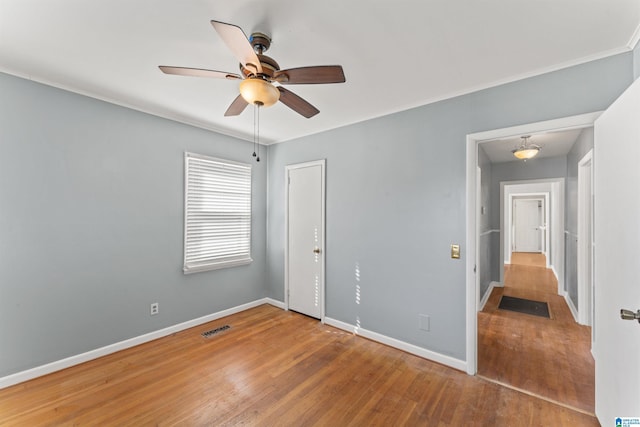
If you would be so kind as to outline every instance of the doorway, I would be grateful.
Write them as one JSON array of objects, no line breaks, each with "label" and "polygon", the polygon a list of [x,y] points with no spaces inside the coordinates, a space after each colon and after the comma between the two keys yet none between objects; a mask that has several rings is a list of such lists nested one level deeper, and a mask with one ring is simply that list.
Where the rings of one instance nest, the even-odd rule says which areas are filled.
[{"label": "doorway", "polygon": [[[565,235],[564,231],[565,227],[565,178],[560,178],[518,181],[504,181],[500,183],[500,230],[502,238],[500,242],[500,255],[505,265],[509,265],[514,247],[514,234],[513,211],[514,200],[521,199],[542,199],[544,208],[544,220],[541,231],[542,237],[542,252],[545,256],[546,267],[553,271],[557,280],[557,294],[564,295]],[[499,282],[504,284],[504,271],[501,264]]]},{"label": "doorway", "polygon": [[[524,337],[525,323],[512,330],[517,318],[510,318],[497,308],[502,294],[534,300],[546,299],[551,307],[552,321],[565,324],[548,333],[560,336],[563,330],[575,326],[575,333],[583,337],[588,345],[580,351],[581,358],[584,353],[584,361],[592,360],[590,352],[590,336],[589,329],[576,324],[570,311],[564,301],[564,261],[555,261],[558,255],[564,255],[564,222],[560,223],[565,214],[559,212],[548,214],[540,221],[541,215],[535,215],[533,197],[521,197],[526,201],[524,206],[518,206],[517,198],[509,200],[505,198],[505,194],[500,194],[500,200],[504,207],[500,212],[519,210],[520,207],[527,209],[532,223],[539,222],[539,227],[546,232],[553,227],[549,254],[537,254],[541,259],[535,259],[536,265],[527,265],[518,260],[514,263],[506,262],[507,273],[500,278],[504,288],[495,288],[483,313],[477,314],[478,307],[470,307],[471,303],[475,298],[479,288],[473,286],[478,253],[469,254],[467,283],[468,297],[468,346],[468,372],[480,373],[478,369],[479,351],[478,340],[482,340],[483,347],[491,334],[472,335],[478,333],[478,322],[482,321],[483,327],[490,322],[498,330],[504,332],[503,338],[491,344],[495,353],[486,352],[485,346],[481,354],[484,360],[501,361],[495,364],[483,366],[483,371],[494,369],[495,381],[523,390],[530,390],[525,386],[534,382],[533,378],[539,373],[545,371],[547,379],[560,378],[575,366],[570,363],[577,360],[574,347],[562,351],[569,355],[566,369],[548,373],[543,369],[536,370],[534,365],[545,367],[560,367],[557,353],[552,349],[548,352],[540,353],[538,347],[522,351],[519,360],[509,371],[515,373],[515,377],[503,377],[505,366],[520,356],[510,353],[535,341],[543,344],[552,340],[539,339],[540,335],[546,334],[546,320],[536,327],[528,329],[532,336]],[[478,201],[473,199],[470,189],[474,189],[476,185],[474,181],[476,174],[471,172],[478,162],[478,144],[485,140],[500,140],[520,134],[530,134],[591,127],[600,113],[579,116],[472,135],[468,136],[467,164],[468,168],[467,177],[468,182],[467,201],[469,205],[467,220],[468,227],[469,251],[473,250],[479,235],[474,227],[477,221],[472,215],[476,210]],[[502,259],[511,258],[512,249],[529,252],[541,252],[543,240],[537,245],[536,237],[540,238],[540,233],[529,235],[529,243],[516,241],[516,230],[501,221],[502,238],[500,238]],[[581,398],[567,404],[574,407],[586,401],[585,395],[594,396],[592,383],[585,383],[568,393],[576,396],[584,391],[589,391]],[[554,192],[550,190],[548,200],[552,206],[558,206],[558,201],[564,202],[564,182],[559,182],[560,191]],[[556,400],[556,396],[544,394],[555,390],[547,383],[541,382],[541,387],[531,392],[551,400]],[[544,289],[525,289],[521,286],[530,279],[538,283],[544,283]],[[531,354],[544,354],[544,360],[530,362]],[[593,374],[582,375],[578,372],[576,377],[593,380]],[[587,402],[587,406],[579,409],[593,412],[592,403]],[[514,338],[511,348],[506,344],[508,339]],[[546,268],[549,261],[553,261],[553,269]],[[526,366],[533,367],[531,371],[519,369]],[[511,169],[503,167],[502,171]],[[558,344],[565,342],[559,339]],[[502,217],[508,219],[509,214]],[[507,359],[499,359],[506,355]],[[538,207],[542,209],[542,202]]]},{"label": "doorway", "polygon": [[[602,112],[596,112],[501,129],[467,135],[467,171],[466,176],[467,182],[466,225],[467,223],[466,244],[468,254],[466,264],[466,309],[467,313],[466,324],[466,372],[472,375],[477,374],[478,329],[477,316],[479,291],[476,282],[478,258],[477,247],[478,235],[477,222],[478,202],[476,194],[477,188],[478,144],[482,141],[501,139],[527,134],[534,134],[560,130],[579,129],[591,127]],[[502,256],[506,253],[501,249]]]},{"label": "doorway", "polygon": [[285,308],[324,321],[325,312],[325,160],[320,160],[286,166],[285,219],[286,228],[285,245]]}]

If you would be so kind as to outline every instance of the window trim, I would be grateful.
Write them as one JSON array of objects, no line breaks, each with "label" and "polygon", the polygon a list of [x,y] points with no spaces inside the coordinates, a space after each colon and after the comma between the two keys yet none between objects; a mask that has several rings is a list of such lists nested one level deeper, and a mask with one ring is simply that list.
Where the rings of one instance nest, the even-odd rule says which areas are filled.
[{"label": "window trim", "polygon": [[[184,274],[188,274],[246,265],[254,261],[251,256],[252,236],[252,165],[247,163],[238,162],[189,152],[184,152],[184,214],[183,221],[184,225],[183,268]],[[187,252],[189,243],[188,239],[190,228],[189,215],[190,217],[189,202],[189,198],[191,194],[189,185],[190,181],[190,159],[214,163],[220,166],[240,166],[248,171],[249,188],[248,211],[249,218],[248,229],[248,247],[247,252],[239,255],[245,257],[227,260],[221,260],[214,258],[198,262],[188,259]]]}]

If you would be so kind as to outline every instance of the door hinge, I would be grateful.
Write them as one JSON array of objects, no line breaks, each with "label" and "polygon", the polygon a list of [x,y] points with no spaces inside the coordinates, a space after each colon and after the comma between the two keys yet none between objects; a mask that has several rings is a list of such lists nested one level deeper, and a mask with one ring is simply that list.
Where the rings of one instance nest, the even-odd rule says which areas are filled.
[{"label": "door hinge", "polygon": [[475,274],[477,270],[477,266],[475,265],[474,264],[474,269],[473,270],[474,274]]}]

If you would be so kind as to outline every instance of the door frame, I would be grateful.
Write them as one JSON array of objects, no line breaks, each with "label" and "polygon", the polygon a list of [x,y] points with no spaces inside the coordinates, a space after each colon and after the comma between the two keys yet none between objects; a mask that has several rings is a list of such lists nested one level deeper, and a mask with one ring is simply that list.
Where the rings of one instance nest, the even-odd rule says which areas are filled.
[{"label": "door frame", "polygon": [[284,213],[285,217],[284,256],[284,306],[285,310],[289,311],[289,193],[290,171],[307,167],[320,166],[321,176],[321,245],[320,258],[322,275],[320,284],[322,291],[322,296],[320,300],[321,312],[320,322],[324,323],[326,314],[325,308],[326,292],[326,263],[325,265],[326,254],[326,159],[318,160],[288,165],[285,166],[285,208]]},{"label": "door frame", "polygon": [[485,141],[548,131],[555,131],[591,127],[603,111],[538,122],[482,132],[468,134],[466,139],[466,244],[468,254],[466,261],[466,372],[474,376],[477,372],[477,295],[479,291],[476,285],[476,267],[478,263],[478,257],[476,246],[478,238],[477,219],[477,208],[479,204],[476,193],[476,168],[478,164],[478,144]]},{"label": "door frame", "polygon": [[[579,161],[578,168],[578,219],[577,272],[578,296],[578,320],[580,324],[591,326],[593,322],[594,297],[593,240],[594,232],[593,225],[593,189],[594,185],[593,162],[593,148]],[[591,238],[587,241],[584,237],[589,230]],[[585,180],[585,175],[586,169],[589,169],[589,179]],[[587,262],[591,254],[591,263]]]},{"label": "door frame", "polygon": [[[500,230],[501,234],[500,247],[500,258],[504,264],[511,264],[511,229],[510,216],[511,194],[517,195],[534,194],[549,194],[546,208],[547,219],[547,235],[548,250],[546,262],[546,267],[552,270],[558,282],[558,295],[564,295],[564,289],[565,243],[564,239],[565,217],[565,178],[542,179],[500,182]],[[500,272],[500,283],[504,283],[504,269],[501,265]]]}]

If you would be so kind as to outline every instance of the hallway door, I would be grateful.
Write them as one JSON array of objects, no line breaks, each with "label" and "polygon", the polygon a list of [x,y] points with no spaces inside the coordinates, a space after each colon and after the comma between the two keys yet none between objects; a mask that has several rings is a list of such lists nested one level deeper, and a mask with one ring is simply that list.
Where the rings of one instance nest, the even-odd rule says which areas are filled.
[{"label": "hallway door", "polygon": [[637,390],[640,383],[640,323],[635,320],[622,320],[620,310],[627,309],[640,313],[640,231],[640,199],[638,195],[640,146],[640,121],[637,116],[640,109],[640,80],[636,80],[595,122],[594,165],[595,191],[594,195],[595,243],[595,334],[594,351],[596,363],[596,415],[602,425],[617,425],[616,418],[621,417],[640,417],[640,397]]},{"label": "hallway door", "polygon": [[542,248],[541,243],[542,243],[540,226],[542,225],[542,201],[538,199],[514,199],[513,213],[514,235],[514,252],[541,252]]}]

